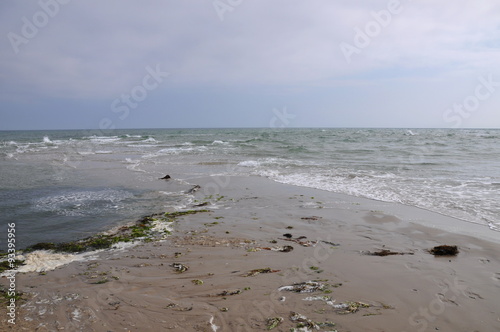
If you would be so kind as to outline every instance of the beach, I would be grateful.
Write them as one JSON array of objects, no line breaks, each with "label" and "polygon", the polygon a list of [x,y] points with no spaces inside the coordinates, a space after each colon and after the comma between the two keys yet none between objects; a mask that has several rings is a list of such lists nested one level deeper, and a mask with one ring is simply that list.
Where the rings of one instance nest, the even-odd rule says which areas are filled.
[{"label": "beach", "polygon": [[[5,305],[0,313],[2,330],[9,331],[256,331],[264,330],[289,331],[294,327],[298,331],[500,331],[498,296],[500,289],[500,267],[498,234],[481,225],[470,223],[414,207],[279,183],[257,176],[213,176],[189,180],[201,186],[190,209],[208,211],[178,217],[172,224],[172,234],[162,241],[142,242],[121,250],[103,250],[90,259],[74,262],[46,272],[17,273],[16,288],[23,295],[17,301],[16,325],[9,323]],[[428,251],[438,245],[457,245],[459,252],[456,256],[435,256]],[[7,286],[7,278],[1,278],[2,286]],[[373,255],[385,251],[387,255]]]}]

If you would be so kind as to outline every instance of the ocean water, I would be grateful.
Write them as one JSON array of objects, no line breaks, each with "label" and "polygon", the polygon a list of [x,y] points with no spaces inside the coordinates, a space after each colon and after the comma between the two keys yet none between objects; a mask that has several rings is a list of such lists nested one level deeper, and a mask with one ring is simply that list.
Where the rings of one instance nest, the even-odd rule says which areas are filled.
[{"label": "ocean water", "polygon": [[[204,188],[207,195],[224,187],[227,175],[253,175],[267,177],[275,181],[419,207],[488,227],[493,231],[500,231],[500,130],[444,129],[143,129],[139,130],[90,131],[0,131],[0,227],[6,229],[8,221],[16,223],[18,249],[38,242],[53,241],[58,242],[85,237],[137,219],[144,215],[189,206],[194,197],[186,192],[199,176],[216,175],[213,188]],[[166,174],[173,176],[171,181],[158,180]],[[0,249],[5,250],[6,239],[0,238]]]}]

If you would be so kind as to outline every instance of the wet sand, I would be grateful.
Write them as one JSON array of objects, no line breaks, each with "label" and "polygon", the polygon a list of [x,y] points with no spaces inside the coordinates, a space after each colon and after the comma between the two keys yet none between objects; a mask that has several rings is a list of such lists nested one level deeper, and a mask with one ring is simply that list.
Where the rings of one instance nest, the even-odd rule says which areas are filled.
[{"label": "wet sand", "polygon": [[[96,260],[73,263],[43,274],[35,273],[17,274],[17,289],[25,293],[19,302],[16,325],[9,324],[4,305],[2,309],[0,328],[4,331],[251,331],[267,330],[270,317],[284,319],[273,331],[287,331],[301,325],[306,326],[302,331],[331,331],[500,331],[500,283],[499,234],[486,228],[412,207],[363,199],[317,190],[279,184],[257,177],[215,177],[188,180],[202,186],[196,195],[199,201],[208,200],[210,212],[180,217],[175,223],[173,235],[163,242],[143,243],[127,250],[101,252]],[[427,250],[441,244],[457,245],[460,252],[456,257],[434,257]],[[321,288],[309,293],[299,293],[279,288],[313,280]],[[383,256],[368,255],[381,250],[388,250],[402,254]],[[293,250],[276,251],[292,245]],[[2,277],[1,284],[6,286],[7,280]]]}]

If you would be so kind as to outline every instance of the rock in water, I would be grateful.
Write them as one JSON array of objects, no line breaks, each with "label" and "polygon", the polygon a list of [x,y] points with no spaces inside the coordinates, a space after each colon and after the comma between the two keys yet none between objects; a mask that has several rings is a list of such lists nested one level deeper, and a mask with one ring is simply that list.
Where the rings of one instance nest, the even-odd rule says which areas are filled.
[{"label": "rock in water", "polygon": [[185,192],[188,194],[192,194],[199,190],[202,187],[198,185],[196,185],[194,186],[190,189],[187,191]]},{"label": "rock in water", "polygon": [[159,179],[167,180],[171,178],[171,176],[170,175],[166,175],[162,178]]}]

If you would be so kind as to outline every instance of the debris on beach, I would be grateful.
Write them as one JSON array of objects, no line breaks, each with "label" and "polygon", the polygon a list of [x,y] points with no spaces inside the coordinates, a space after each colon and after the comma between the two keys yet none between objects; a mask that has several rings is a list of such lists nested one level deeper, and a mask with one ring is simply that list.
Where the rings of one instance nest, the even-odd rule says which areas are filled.
[{"label": "debris on beach", "polygon": [[303,301],[322,301],[329,305],[333,307],[335,306],[335,301],[337,300],[333,300],[330,296],[311,296],[303,299]]},{"label": "debris on beach", "polygon": [[190,281],[195,285],[203,285],[204,281],[203,283],[203,280],[197,279],[192,280]]},{"label": "debris on beach", "polygon": [[316,216],[312,216],[308,217],[303,217],[300,219],[305,220],[316,221],[322,219],[322,217]]},{"label": "debris on beach", "polygon": [[302,236],[295,238],[293,238],[291,234],[287,233],[283,235],[286,238],[281,238],[281,240],[289,241],[297,243],[305,247],[315,247],[319,241],[312,241],[304,240],[308,237]]},{"label": "debris on beach", "polygon": [[320,328],[317,324],[303,315],[293,311],[291,312],[290,313],[290,320],[291,320],[298,323],[297,326],[299,328],[303,328],[319,330]]},{"label": "debris on beach", "polygon": [[189,267],[183,264],[179,263],[174,263],[169,266],[173,267],[176,271],[176,272],[181,273],[186,272],[189,268]]},{"label": "debris on beach", "polygon": [[175,303],[169,303],[169,304],[165,306],[165,309],[172,309],[176,311],[183,312],[194,310],[192,306],[188,307],[180,307]]},{"label": "debris on beach", "polygon": [[292,246],[284,245],[286,246],[282,246],[266,247],[260,247],[255,249],[257,249],[266,250],[282,252],[289,252],[293,250],[294,249]]},{"label": "debris on beach", "polygon": [[321,240],[320,242],[333,246],[340,246],[340,244],[337,244],[330,241]]},{"label": "debris on beach", "polygon": [[220,293],[217,293],[216,296],[229,296],[241,294],[243,292],[239,289],[238,289],[231,291],[225,290]]},{"label": "debris on beach", "polygon": [[204,202],[202,203],[193,205],[193,207],[201,207],[206,206],[210,204],[209,202]]},{"label": "debris on beach", "polygon": [[380,256],[382,257],[392,255],[412,255],[415,253],[409,252],[406,253],[402,252],[397,252],[391,251],[387,249],[383,249],[376,252],[369,252],[365,253],[368,255],[375,256]]},{"label": "debris on beach", "polygon": [[298,293],[311,293],[317,291],[324,291],[327,285],[323,283],[315,281],[308,281],[306,282],[296,283],[289,286],[283,286],[278,288],[278,291],[290,291]]},{"label": "debris on beach", "polygon": [[264,268],[260,269],[255,269],[248,272],[241,276],[246,277],[255,276],[262,273],[273,273],[280,272],[280,270],[273,270],[270,268]]},{"label": "debris on beach", "polygon": [[428,251],[430,252],[430,253],[436,256],[455,256],[459,253],[458,248],[456,245],[452,246],[448,245],[439,245],[441,246],[436,246]]},{"label": "debris on beach", "polygon": [[368,304],[360,302],[346,301],[346,302],[334,305],[332,306],[336,309],[336,313],[341,314],[349,314],[358,312],[360,308],[368,308],[371,306]]},{"label": "debris on beach", "polygon": [[271,330],[275,328],[280,325],[283,321],[284,319],[281,317],[271,317],[273,318],[268,318],[266,322],[267,328],[269,330]]}]

